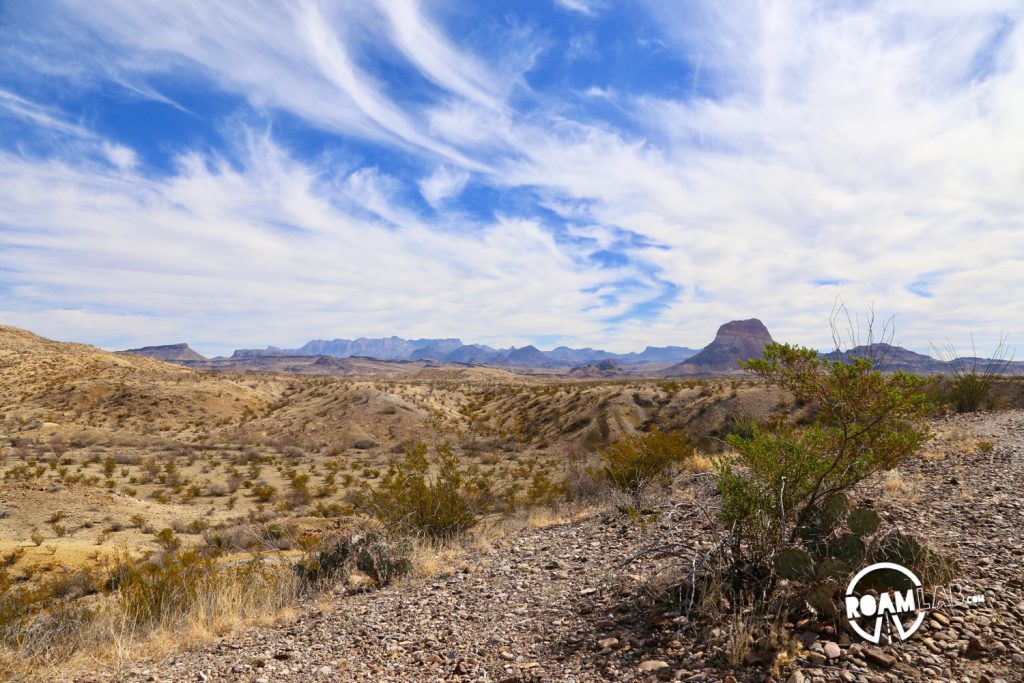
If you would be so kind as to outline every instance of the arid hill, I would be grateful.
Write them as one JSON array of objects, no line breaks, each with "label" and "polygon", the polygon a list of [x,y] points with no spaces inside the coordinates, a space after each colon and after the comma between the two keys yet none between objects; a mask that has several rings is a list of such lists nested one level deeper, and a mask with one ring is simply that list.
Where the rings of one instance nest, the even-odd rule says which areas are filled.
[{"label": "arid hill", "polygon": [[619,378],[629,375],[624,370],[622,364],[615,360],[609,359],[595,364],[588,364],[575,367],[567,374],[572,377],[589,378]]},{"label": "arid hill", "polygon": [[[763,413],[771,402],[757,384],[733,382],[734,386],[621,378],[615,383],[563,379],[552,375],[518,375],[502,369],[426,361],[383,361],[354,357],[343,359],[324,356],[268,356],[243,359],[163,362],[140,356],[110,353],[89,346],[49,341],[15,328],[0,327],[0,425],[13,435],[35,439],[60,438],[82,444],[154,441],[166,443],[260,443],[264,440],[343,452],[357,442],[374,441],[383,452],[408,440],[423,439],[435,429],[461,434],[474,443],[498,443],[514,435],[524,445],[578,442],[599,446],[651,423],[669,426],[698,422],[720,430],[726,412],[748,402],[753,413]],[[620,375],[611,362],[596,365],[594,379]]]},{"label": "arid hill", "polygon": [[[498,479],[503,490],[524,493],[574,472],[594,472],[606,445],[643,429],[686,430],[705,452],[721,447],[724,435],[745,428],[742,416],[802,415],[787,394],[745,377],[667,380],[589,377],[524,376],[502,369],[426,361],[386,362],[356,358],[304,357],[311,365],[343,363],[406,369],[376,376],[223,371],[217,372],[47,340],[21,330],[0,326],[0,555],[15,586],[57,575],[66,568],[101,569],[124,552],[139,555],[180,543],[186,548],[218,549],[218,563],[246,562],[257,551],[288,560],[305,538],[337,532],[356,522],[358,493],[381,483],[388,468],[412,441],[448,446],[459,462]],[[339,595],[338,614],[360,614],[356,621],[305,611],[299,630],[231,632],[232,645],[214,644],[168,663],[149,662],[134,673],[110,672],[111,680],[224,678],[295,680],[345,678],[341,667],[388,662],[390,680],[434,679],[454,670],[499,673],[529,681],[534,666],[553,679],[600,680],[613,670],[632,681],[649,656],[686,675],[721,663],[718,640],[681,632],[665,620],[664,639],[652,645],[621,587],[641,585],[624,573],[599,575],[596,568],[620,564],[665,528],[683,545],[701,538],[701,521],[687,496],[661,504],[654,517],[609,514],[516,537],[481,537],[457,569],[352,601]],[[930,477],[928,507],[913,506],[927,521],[936,505],[950,505],[948,520],[981,513],[975,504],[939,490],[969,478],[939,462],[921,475]],[[995,478],[978,489],[999,494],[988,544],[1012,521],[1012,486]],[[410,631],[427,653],[391,649],[374,631],[392,633],[396,623]],[[956,457],[994,449],[951,431],[947,450]],[[992,580],[1021,547],[1015,540],[985,578]],[[442,636],[460,650],[454,660],[434,655]],[[1021,422],[1016,417],[997,433],[1018,438]],[[707,474],[688,478],[688,485],[706,493]],[[1017,442],[998,442],[999,457],[1017,452]],[[566,651],[554,654],[545,638],[565,639]],[[852,647],[842,665],[864,667]],[[109,678],[91,664],[84,681]],[[1017,473],[999,463],[994,478]],[[590,366],[613,372],[615,360]],[[817,666],[802,654],[797,667]],[[653,579],[655,566],[639,570]],[[708,662],[690,657],[705,652]]]}]

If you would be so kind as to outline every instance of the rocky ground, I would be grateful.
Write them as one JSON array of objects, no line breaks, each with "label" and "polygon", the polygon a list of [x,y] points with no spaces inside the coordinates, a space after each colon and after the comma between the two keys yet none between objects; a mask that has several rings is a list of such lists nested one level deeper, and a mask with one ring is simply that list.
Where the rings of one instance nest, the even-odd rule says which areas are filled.
[{"label": "rocky ground", "polygon": [[[271,629],[254,630],[166,660],[93,675],[80,680],[237,681],[598,681],[603,680],[774,681],[1024,681],[1024,504],[1019,487],[1024,480],[1024,410],[946,419],[936,427],[944,437],[931,448],[930,456],[902,469],[903,484],[866,491],[888,522],[914,530],[960,561],[960,581],[969,594],[984,594],[984,604],[935,610],[918,633],[906,642],[869,647],[829,625],[795,624],[793,634],[802,645],[771,668],[728,664],[744,654],[728,651],[726,635],[736,624],[690,623],[679,608],[646,609],[641,599],[653,576],[677,561],[669,552],[651,554],[625,567],[622,562],[653,542],[677,544],[672,551],[688,557],[711,542],[708,524],[691,501],[702,495],[699,482],[659,505],[655,514],[633,517],[614,512],[596,514],[584,520],[524,531],[486,546],[468,548],[450,572],[428,579],[412,579],[376,592],[335,595],[327,608],[309,606],[296,621]],[[993,446],[976,448],[980,440]]]}]

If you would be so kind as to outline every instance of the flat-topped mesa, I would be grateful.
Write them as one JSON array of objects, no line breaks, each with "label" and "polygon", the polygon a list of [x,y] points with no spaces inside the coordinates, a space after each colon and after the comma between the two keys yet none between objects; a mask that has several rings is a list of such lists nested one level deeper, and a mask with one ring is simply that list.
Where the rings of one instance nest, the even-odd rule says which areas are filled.
[{"label": "flat-topped mesa", "polygon": [[164,361],[203,361],[208,359],[191,349],[187,343],[178,343],[176,344],[149,346],[121,351],[117,352],[125,355],[142,356]]}]

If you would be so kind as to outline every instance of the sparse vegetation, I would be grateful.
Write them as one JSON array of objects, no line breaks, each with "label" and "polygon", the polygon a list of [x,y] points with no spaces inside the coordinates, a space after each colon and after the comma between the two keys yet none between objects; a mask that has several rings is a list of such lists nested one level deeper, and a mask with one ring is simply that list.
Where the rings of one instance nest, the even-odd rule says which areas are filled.
[{"label": "sparse vegetation", "polygon": [[427,446],[421,443],[409,448],[404,456],[392,463],[377,486],[367,486],[360,497],[360,504],[391,529],[440,541],[449,540],[466,532],[476,522],[480,515],[495,508],[497,500],[493,481],[479,470],[469,470],[461,466],[452,450],[446,446],[439,447],[433,460],[429,459]]},{"label": "sparse vegetation", "polygon": [[890,470],[915,455],[930,436],[923,420],[931,408],[922,391],[927,380],[902,373],[882,374],[869,358],[822,359],[815,350],[771,343],[762,357],[745,363],[748,370],[782,387],[811,408],[812,420],[799,426],[780,416],[732,433],[727,440],[735,452],[719,457],[717,476],[721,497],[721,522],[727,533],[708,580],[737,592],[730,600],[750,601],[756,611],[794,619],[809,609],[819,616],[832,617],[843,580],[866,561],[894,561],[907,565],[929,580],[949,578],[952,565],[909,535],[884,528],[876,511],[851,500],[856,486],[878,472]]},{"label": "sparse vegetation", "polygon": [[[105,355],[85,351],[82,362],[63,352],[43,362],[26,353],[17,383],[5,374],[0,389],[12,410],[1,417],[0,464],[6,496],[0,519],[12,532],[3,556],[6,661],[54,662],[76,651],[97,651],[132,632],[133,643],[160,632],[191,633],[198,639],[268,618],[300,597],[352,575],[353,585],[386,584],[411,571],[446,576],[459,572],[452,558],[476,545],[500,547],[508,530],[559,523],[630,496],[629,516],[614,515],[612,524],[659,529],[660,483],[672,482],[675,497],[696,481],[712,489],[709,468],[722,475],[724,512],[742,540],[735,555],[796,595],[801,579],[782,579],[775,559],[784,550],[804,550],[816,569],[843,557],[829,544],[863,526],[864,511],[848,487],[914,451],[918,386],[905,379],[819,365],[810,376],[826,385],[825,399],[868,392],[875,399],[830,414],[818,398],[796,396],[788,369],[811,372],[802,359],[779,359],[778,368],[756,379],[567,381],[545,376],[510,378],[378,378],[293,377],[190,373],[168,365],[103,367]],[[880,527],[857,535],[867,556],[894,544],[935,564],[935,558]],[[759,639],[769,636],[751,613],[730,616],[736,636],[736,661],[742,660],[743,634]],[[892,473],[881,484],[909,498],[919,481]],[[826,526],[817,511],[837,504],[836,490],[847,494],[845,511]],[[965,436],[965,451],[1000,455],[991,445]],[[847,440],[838,438],[843,424],[875,429]],[[839,452],[845,453],[814,494],[813,482]],[[815,547],[804,533],[816,525],[829,542]],[[730,447],[736,452],[713,462],[694,448],[712,453]],[[758,544],[777,546],[757,562],[751,560]],[[806,583],[798,594],[814,595],[820,586]],[[908,398],[910,408],[891,397],[886,391]],[[868,417],[887,412],[876,427]]]},{"label": "sparse vegetation", "polygon": [[673,469],[680,467],[694,455],[694,447],[682,432],[663,432],[656,428],[649,432],[625,438],[608,448],[604,453],[601,473],[608,483],[638,499],[648,487],[659,481],[665,481]]},{"label": "sparse vegetation", "polygon": [[760,563],[770,559],[775,549],[798,540],[802,530],[832,496],[844,493],[875,472],[892,468],[918,451],[929,437],[923,421],[930,407],[922,391],[925,380],[902,373],[884,374],[874,369],[871,359],[853,358],[845,362],[818,358],[817,351],[786,345],[772,344],[766,349],[764,358],[750,361],[745,366],[754,373],[789,390],[796,398],[811,405],[815,412],[814,423],[799,427],[778,419],[754,429],[751,435],[731,434],[727,441],[736,449],[736,456],[721,458],[718,475],[723,497],[723,522],[737,529],[736,542],[758,555]]},{"label": "sparse vegetation", "polygon": [[931,345],[937,357],[944,362],[945,376],[939,384],[939,396],[943,403],[950,405],[958,412],[975,412],[984,408],[993,408],[993,387],[996,381],[1006,370],[1012,358],[1005,344],[1005,337],[1001,337],[994,351],[988,359],[979,358],[972,336],[970,357],[963,357],[952,343],[939,346]]}]

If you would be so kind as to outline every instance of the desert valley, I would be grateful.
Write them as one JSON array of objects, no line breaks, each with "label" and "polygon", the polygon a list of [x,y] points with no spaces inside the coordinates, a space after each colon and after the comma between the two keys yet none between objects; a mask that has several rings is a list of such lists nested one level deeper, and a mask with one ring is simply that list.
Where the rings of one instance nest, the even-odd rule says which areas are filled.
[{"label": "desert valley", "polygon": [[33,683],[658,683],[1024,683],[1024,356],[1024,1],[732,0],[0,0],[0,680]]}]

